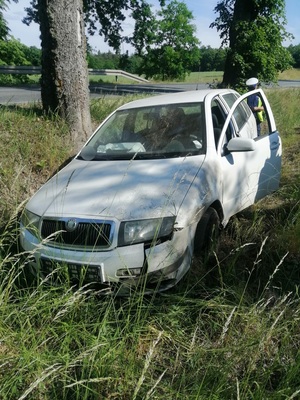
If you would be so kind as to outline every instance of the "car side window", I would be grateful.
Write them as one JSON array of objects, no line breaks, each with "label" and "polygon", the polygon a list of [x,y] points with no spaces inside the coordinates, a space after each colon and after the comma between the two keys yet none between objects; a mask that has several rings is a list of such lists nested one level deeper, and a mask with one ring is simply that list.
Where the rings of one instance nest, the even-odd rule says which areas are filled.
[{"label": "car side window", "polygon": [[225,120],[225,117],[220,105],[216,99],[214,99],[211,104],[212,123],[213,125],[214,135],[216,147],[218,146],[218,144],[221,134],[222,128],[224,124]]},{"label": "car side window", "polygon": [[[226,115],[221,105],[217,99],[214,99],[211,104],[212,121],[213,123],[214,134],[216,149],[218,145],[223,127],[226,119]],[[231,123],[226,131],[226,134],[224,138],[223,137],[223,142],[221,146],[223,148],[225,148],[226,143],[229,141],[232,135],[232,126]]]},{"label": "car side window", "polygon": [[[236,107],[233,116],[239,133],[243,128],[251,115],[251,111],[247,105],[246,100],[244,100]],[[230,94],[225,94],[223,97],[226,102],[230,108],[231,108],[234,103],[237,99],[236,95],[232,93],[228,93]]]},{"label": "car side window", "polygon": [[244,101],[240,103],[236,108],[233,115],[235,119],[238,129],[238,131],[242,131],[242,129],[247,122],[249,115],[246,111],[245,103]]}]

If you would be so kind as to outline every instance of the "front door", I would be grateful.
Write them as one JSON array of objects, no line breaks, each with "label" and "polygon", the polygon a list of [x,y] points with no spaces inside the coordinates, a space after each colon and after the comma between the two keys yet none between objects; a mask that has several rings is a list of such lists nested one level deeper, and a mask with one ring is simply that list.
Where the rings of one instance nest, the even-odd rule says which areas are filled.
[{"label": "front door", "polygon": [[[223,127],[217,151],[220,158],[223,174],[223,203],[225,218],[229,219],[230,216],[251,205],[268,194],[277,189],[279,185],[281,165],[281,141],[270,106],[262,90],[258,89],[242,96],[238,98],[230,109]],[[257,91],[263,102],[265,113],[265,118],[261,136],[257,136],[256,122],[246,102],[247,97]],[[234,151],[230,152],[226,151],[226,145],[228,141],[228,126],[233,137],[250,140],[254,140],[254,151]]]}]

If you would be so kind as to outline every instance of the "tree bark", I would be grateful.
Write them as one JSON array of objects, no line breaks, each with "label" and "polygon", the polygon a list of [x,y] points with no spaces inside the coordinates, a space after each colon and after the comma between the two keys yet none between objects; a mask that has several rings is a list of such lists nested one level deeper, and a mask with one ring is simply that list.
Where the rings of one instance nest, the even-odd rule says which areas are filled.
[{"label": "tree bark", "polygon": [[241,75],[243,75],[242,70],[243,61],[241,60],[240,49],[240,37],[243,33],[244,29],[244,24],[255,20],[257,16],[258,12],[255,0],[247,0],[246,2],[243,0],[236,0],[234,4],[234,8],[233,15],[229,30],[229,48],[225,62],[223,79],[222,86],[226,87],[230,86],[235,87],[241,84],[240,79]]},{"label": "tree bark", "polygon": [[42,51],[42,63],[41,94],[43,109],[47,112],[58,113],[68,124],[74,143],[84,140],[91,134],[90,100],[88,84],[88,74],[86,56],[86,41],[83,17],[83,0],[38,0]]}]

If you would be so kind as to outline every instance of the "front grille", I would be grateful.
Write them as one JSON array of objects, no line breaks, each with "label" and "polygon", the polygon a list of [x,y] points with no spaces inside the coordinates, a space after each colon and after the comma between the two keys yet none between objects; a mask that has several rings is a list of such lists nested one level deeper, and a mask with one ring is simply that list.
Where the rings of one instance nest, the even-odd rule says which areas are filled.
[{"label": "front grille", "polygon": [[42,239],[49,239],[51,243],[57,243],[63,245],[68,245],[84,247],[107,247],[111,245],[112,226],[112,222],[96,221],[97,222],[77,220],[76,223],[76,228],[72,231],[68,231],[67,226],[67,220],[44,219],[42,223],[41,233]]}]

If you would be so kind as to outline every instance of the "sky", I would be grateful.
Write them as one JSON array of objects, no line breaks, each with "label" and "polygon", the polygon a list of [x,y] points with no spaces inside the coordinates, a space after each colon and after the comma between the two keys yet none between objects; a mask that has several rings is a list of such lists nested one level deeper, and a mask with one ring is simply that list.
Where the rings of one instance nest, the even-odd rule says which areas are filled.
[{"label": "sky", "polygon": [[[208,27],[215,20],[216,16],[213,10],[219,0],[181,0],[186,3],[187,7],[192,13],[194,17],[194,23],[197,29],[196,35],[203,46],[210,46],[217,49],[221,43],[218,32],[214,29]],[[22,23],[22,19],[25,15],[24,7],[25,8],[30,6],[30,0],[20,0],[17,4],[11,1],[7,9],[4,13],[4,17],[7,22],[10,29],[10,33],[14,38],[18,39],[27,46],[35,46],[40,48],[40,34],[38,25],[33,23],[29,27]],[[300,0],[286,0],[286,15],[287,21],[286,30],[294,36],[294,40],[283,43],[286,46],[291,45],[296,45],[300,44],[300,22],[299,18],[300,12]],[[103,53],[109,51],[113,51],[104,41],[99,35],[95,34],[94,36],[89,38],[89,43],[95,51],[99,51]],[[130,33],[133,27],[131,21],[129,21],[123,25],[124,33]],[[129,51],[130,54],[134,51],[127,45],[122,45],[121,52]],[[157,0],[149,0],[149,4],[155,4]]]}]

